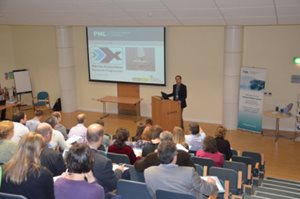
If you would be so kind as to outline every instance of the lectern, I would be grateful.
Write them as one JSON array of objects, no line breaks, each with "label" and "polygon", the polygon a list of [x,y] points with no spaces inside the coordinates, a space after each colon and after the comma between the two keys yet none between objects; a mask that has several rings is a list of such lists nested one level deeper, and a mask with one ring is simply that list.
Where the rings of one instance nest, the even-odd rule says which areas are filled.
[{"label": "lectern", "polygon": [[162,99],[161,97],[157,96],[152,96],[152,115],[153,123],[159,125],[165,130],[173,131],[174,126],[181,126],[181,109],[180,105],[177,101],[169,100]]}]

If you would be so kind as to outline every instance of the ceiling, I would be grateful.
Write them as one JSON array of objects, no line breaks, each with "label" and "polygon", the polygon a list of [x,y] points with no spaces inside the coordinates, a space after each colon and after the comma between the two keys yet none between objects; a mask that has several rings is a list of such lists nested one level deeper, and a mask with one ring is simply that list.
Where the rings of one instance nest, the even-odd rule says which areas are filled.
[{"label": "ceiling", "polygon": [[19,25],[97,25],[124,26],[165,26],[188,25],[271,25],[300,24],[300,0],[0,0],[0,24]]}]

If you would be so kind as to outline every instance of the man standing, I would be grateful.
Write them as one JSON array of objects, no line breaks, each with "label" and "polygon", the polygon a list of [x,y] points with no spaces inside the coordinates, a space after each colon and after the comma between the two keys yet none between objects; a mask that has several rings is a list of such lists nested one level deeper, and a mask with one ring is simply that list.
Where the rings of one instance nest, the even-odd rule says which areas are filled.
[{"label": "man standing", "polygon": [[160,166],[153,166],[146,169],[144,173],[145,177],[145,181],[150,194],[155,197],[156,190],[161,189],[189,194],[191,194],[198,199],[206,198],[210,195],[217,194],[218,189],[214,180],[210,178],[206,181],[202,180],[198,174],[193,167],[180,167],[175,164],[177,159],[177,153],[176,144],[171,141],[162,141],[158,147],[158,155],[160,162]]},{"label": "man standing", "polygon": [[181,106],[181,127],[184,128],[183,121],[183,109],[187,106],[186,102],[187,94],[187,90],[186,85],[182,84],[182,77],[180,75],[176,75],[175,79],[176,83],[176,84],[173,85],[173,89],[172,93],[168,94],[169,97],[173,96],[173,100],[179,102]]}]

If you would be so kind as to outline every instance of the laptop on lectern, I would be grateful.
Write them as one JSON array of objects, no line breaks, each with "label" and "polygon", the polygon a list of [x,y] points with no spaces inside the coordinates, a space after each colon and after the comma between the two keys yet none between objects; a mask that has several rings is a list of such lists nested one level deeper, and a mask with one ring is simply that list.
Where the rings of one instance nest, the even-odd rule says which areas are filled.
[{"label": "laptop on lectern", "polygon": [[161,92],[162,98],[165,99],[169,99],[168,95],[164,92]]}]

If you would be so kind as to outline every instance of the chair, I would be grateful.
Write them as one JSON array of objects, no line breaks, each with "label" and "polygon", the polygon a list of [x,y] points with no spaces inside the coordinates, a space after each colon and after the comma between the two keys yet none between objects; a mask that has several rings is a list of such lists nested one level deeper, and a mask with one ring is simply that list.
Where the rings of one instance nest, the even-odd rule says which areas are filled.
[{"label": "chair", "polygon": [[119,164],[123,163],[124,164],[131,164],[130,161],[129,157],[127,155],[123,154],[114,153],[110,152],[106,152],[108,153],[106,154],[107,158],[111,159],[113,163]]},{"label": "chair", "polygon": [[242,156],[249,157],[253,159],[255,163],[255,168],[259,169],[260,171],[264,171],[265,168],[264,155],[260,153],[247,151],[243,151],[242,154]]},{"label": "chair", "polygon": [[198,157],[194,156],[193,158],[192,156],[192,159],[194,163],[194,164],[198,164],[204,167],[205,165],[206,167],[207,165],[208,171],[210,167],[214,166],[214,162],[213,160],[208,158]]},{"label": "chair", "polygon": [[0,192],[0,199],[27,199],[25,196],[13,194],[6,193]]},{"label": "chair", "polygon": [[246,164],[242,162],[238,162],[224,161],[223,169],[224,168],[226,168],[236,170],[234,171],[239,172],[239,170],[242,174],[241,178],[242,184],[247,184],[249,183],[251,179],[246,178],[248,177],[247,173],[248,174],[247,166]]},{"label": "chair", "polygon": [[248,176],[249,174],[248,180],[250,176],[250,175],[255,176],[254,173],[255,173],[254,171],[255,167],[255,163],[253,159],[249,157],[241,156],[232,156],[232,161],[238,162],[242,162],[245,163],[248,167]]},{"label": "chair", "polygon": [[231,169],[216,167],[211,167],[209,170],[209,175],[212,176],[217,176],[221,181],[225,182],[226,180],[229,181],[229,192],[233,194],[237,194],[239,193],[238,184],[238,173],[235,171]]},{"label": "chair", "polygon": [[127,164],[126,167],[129,167],[130,180],[140,182],[145,182],[144,173],[144,172],[137,171],[133,165],[131,165]]},{"label": "chair", "polygon": [[50,109],[51,111],[50,98],[48,92],[44,91],[40,91],[42,92],[38,92],[37,96],[33,98],[33,104],[34,110],[40,109],[41,110],[45,110]]},{"label": "chair", "polygon": [[173,191],[161,190],[156,190],[156,199],[197,199],[194,196],[186,193],[182,193]]},{"label": "chair", "polygon": [[152,199],[152,198],[147,188],[145,183],[128,180],[120,179],[117,184],[117,192],[120,196],[121,194],[122,199]]},{"label": "chair", "polygon": [[203,176],[204,168],[204,167],[198,164],[193,164],[195,165],[195,168],[196,172],[200,175],[198,176]]}]

